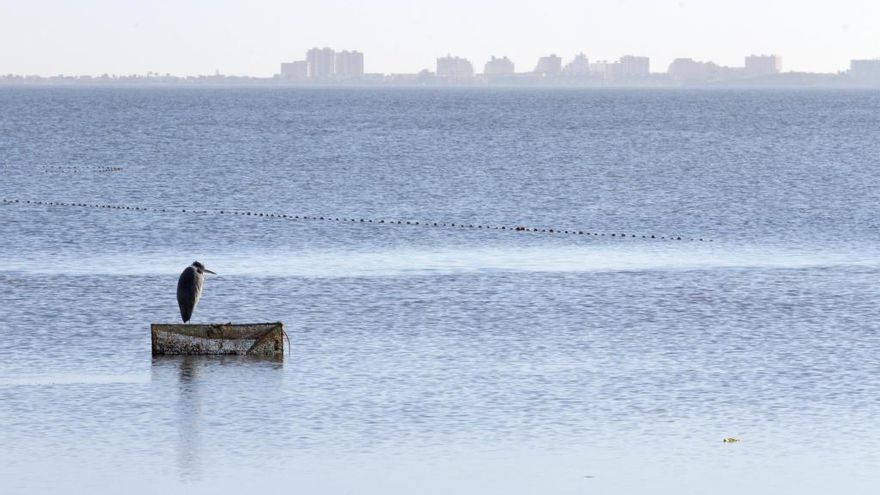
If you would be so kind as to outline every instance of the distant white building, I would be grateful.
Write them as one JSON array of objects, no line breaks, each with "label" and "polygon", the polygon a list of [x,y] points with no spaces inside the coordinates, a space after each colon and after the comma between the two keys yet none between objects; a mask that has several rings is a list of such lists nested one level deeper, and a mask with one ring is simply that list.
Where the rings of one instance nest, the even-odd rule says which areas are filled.
[{"label": "distant white building", "polygon": [[674,79],[680,81],[706,81],[711,79],[717,75],[719,69],[717,65],[711,62],[699,62],[689,58],[678,58],[673,61],[668,70],[668,74]]},{"label": "distant white building", "polygon": [[306,59],[308,66],[308,77],[311,79],[324,79],[331,78],[335,73],[335,52],[332,48],[316,48],[310,49],[307,53]]},{"label": "distant white building", "polygon": [[745,74],[748,76],[765,76],[779,74],[782,69],[782,60],[780,56],[776,55],[750,55],[745,58]]},{"label": "distant white building", "polygon": [[436,72],[437,76],[442,78],[465,79],[473,78],[474,72],[471,62],[463,58],[447,55],[436,60]]},{"label": "distant white building", "polygon": [[613,65],[612,77],[616,79],[643,79],[650,76],[650,61],[648,57],[627,55],[620,58],[619,62]]},{"label": "distant white building", "polygon": [[297,61],[286,63],[281,63],[280,74],[281,79],[290,80],[305,80],[308,76],[308,62],[303,60],[304,61]]},{"label": "distant white building", "polygon": [[560,74],[562,67],[561,62],[562,62],[561,58],[554,54],[548,56],[540,57],[536,66],[533,72],[538,74],[542,74],[546,76],[552,76]]},{"label": "distant white building", "polygon": [[862,60],[851,60],[850,65],[849,76],[854,79],[862,81],[873,81],[880,82],[880,59],[864,59]]},{"label": "distant white building", "polygon": [[335,77],[343,79],[359,79],[363,77],[364,73],[364,60],[363,53],[356,51],[342,51],[335,54]]},{"label": "distant white building", "polygon": [[613,64],[608,62],[604,60],[589,63],[589,68],[590,74],[594,77],[598,79],[606,80],[610,78]]},{"label": "distant white building", "polygon": [[577,54],[573,60],[567,64],[563,69],[564,74],[575,76],[588,76],[590,73],[590,64],[588,58],[582,53]]},{"label": "distant white building", "polygon": [[490,60],[484,65],[484,74],[488,76],[509,75],[513,75],[515,71],[514,64],[511,60],[506,57],[497,58],[493,55]]}]

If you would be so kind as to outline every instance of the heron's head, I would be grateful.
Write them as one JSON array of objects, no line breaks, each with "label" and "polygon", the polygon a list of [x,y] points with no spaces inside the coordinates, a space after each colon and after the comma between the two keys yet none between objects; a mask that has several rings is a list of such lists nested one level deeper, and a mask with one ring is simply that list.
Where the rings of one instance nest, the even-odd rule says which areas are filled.
[{"label": "heron's head", "polygon": [[205,267],[202,263],[198,261],[194,261],[191,266],[195,268],[196,269],[198,273],[202,274],[203,273],[209,273],[214,274],[216,273],[212,271],[205,268]]}]

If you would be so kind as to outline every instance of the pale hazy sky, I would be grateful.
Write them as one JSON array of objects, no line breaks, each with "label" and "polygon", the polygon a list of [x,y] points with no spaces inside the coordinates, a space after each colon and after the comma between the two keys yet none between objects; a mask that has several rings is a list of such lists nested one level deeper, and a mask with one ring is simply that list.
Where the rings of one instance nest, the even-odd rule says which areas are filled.
[{"label": "pale hazy sky", "polygon": [[313,45],[364,51],[366,72],[411,72],[434,67],[434,58],[449,53],[470,59],[479,72],[490,55],[511,57],[518,71],[532,70],[538,56],[555,53],[567,60],[582,50],[591,60],[614,59],[626,54],[650,56],[652,71],[665,71],[673,57],[688,57],[741,67],[745,54],[774,53],[782,55],[784,70],[831,72],[846,69],[851,58],[880,58],[880,0],[531,0],[451,0],[432,2],[405,0],[372,0],[367,2],[255,0],[0,0],[0,73],[77,74],[168,72],[180,75],[214,73],[268,76],[277,72],[279,62],[304,58],[304,52]]}]

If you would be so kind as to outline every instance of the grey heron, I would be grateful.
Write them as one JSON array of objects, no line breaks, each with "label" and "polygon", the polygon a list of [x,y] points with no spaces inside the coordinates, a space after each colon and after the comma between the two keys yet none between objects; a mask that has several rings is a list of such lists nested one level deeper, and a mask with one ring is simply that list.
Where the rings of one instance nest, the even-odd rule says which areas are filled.
[{"label": "grey heron", "polygon": [[177,298],[182,319],[185,323],[189,321],[201,295],[205,273],[216,274],[213,271],[206,269],[202,263],[194,261],[191,265],[184,269],[179,278],[177,289]]}]

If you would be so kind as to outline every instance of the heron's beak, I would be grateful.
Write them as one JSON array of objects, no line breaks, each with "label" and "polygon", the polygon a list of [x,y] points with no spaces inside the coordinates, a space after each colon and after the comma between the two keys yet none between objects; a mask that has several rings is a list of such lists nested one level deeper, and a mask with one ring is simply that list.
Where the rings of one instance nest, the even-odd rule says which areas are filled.
[{"label": "heron's beak", "polygon": [[203,271],[211,274],[216,274],[216,273],[212,271],[207,269],[203,269]]}]

